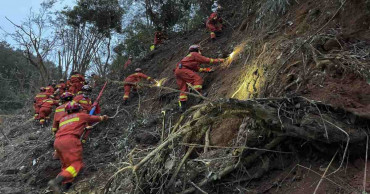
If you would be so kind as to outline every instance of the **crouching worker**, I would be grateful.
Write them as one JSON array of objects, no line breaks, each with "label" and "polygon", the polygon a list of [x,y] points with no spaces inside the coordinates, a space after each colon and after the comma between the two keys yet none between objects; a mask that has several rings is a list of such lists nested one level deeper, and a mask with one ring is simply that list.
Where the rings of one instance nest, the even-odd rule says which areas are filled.
[{"label": "crouching worker", "polygon": [[74,179],[76,177],[83,166],[82,155],[82,144],[80,140],[80,136],[82,135],[85,128],[90,124],[107,120],[110,117],[106,116],[108,115],[100,116],[89,115],[81,111],[80,113],[81,107],[78,103],[71,101],[66,105],[65,109],[68,114],[60,120],[59,128],[55,136],[54,147],[61,161],[62,169],[55,179],[50,180],[48,184],[52,190],[56,193],[62,193],[60,185],[64,185],[67,187],[69,187]]},{"label": "crouching worker", "polygon": [[40,110],[39,114],[40,122],[41,127],[44,127],[46,121],[50,121],[50,115],[52,111],[53,107],[53,106],[57,106],[59,102],[55,100],[53,95],[52,95],[47,99],[43,100],[41,105],[40,106]]},{"label": "crouching worker", "polygon": [[221,16],[220,18],[217,12],[215,12],[211,14],[206,23],[206,26],[207,28],[210,32],[211,40],[215,41],[214,40],[216,39],[216,35],[220,34],[222,31],[223,27],[222,22],[223,22]]},{"label": "crouching worker", "polygon": [[[89,98],[90,95],[92,91],[92,88],[88,85],[84,85],[82,88],[82,94],[80,94],[73,98],[73,100],[81,105],[83,111],[87,113],[89,113],[93,107],[93,104],[91,98]],[[99,114],[100,112],[100,107],[98,104],[97,107],[95,111],[96,114]]]},{"label": "crouching worker", "polygon": [[52,130],[52,132],[55,136],[55,134],[58,129],[60,120],[65,116],[67,115],[67,112],[65,110],[66,105],[73,99],[73,95],[67,91],[60,96],[60,102],[63,104],[56,108],[53,121]]},{"label": "crouching worker", "polygon": [[123,81],[126,82],[130,82],[125,84],[124,85],[124,95],[123,99],[124,101],[124,105],[126,105],[128,104],[128,100],[130,95],[131,88],[133,88],[135,90],[139,89],[138,88],[136,84],[137,83],[141,81],[143,79],[145,79],[151,82],[155,82],[155,80],[148,76],[142,73],[142,69],[138,68],[136,68],[135,71],[136,73],[130,75]]},{"label": "crouching worker", "polygon": [[[179,89],[183,92],[188,92],[188,87],[187,83],[191,84],[199,93],[202,89],[203,79],[195,72],[202,72],[209,73],[215,71],[211,68],[201,68],[200,65],[203,64],[211,64],[222,63],[226,60],[222,59],[214,59],[205,57],[201,55],[201,49],[199,45],[192,45],[189,49],[189,54],[178,63],[175,71],[175,75],[176,79]],[[179,107],[181,112],[185,111],[186,107],[187,97],[186,93],[180,93],[179,100]]]},{"label": "crouching worker", "polygon": [[35,113],[34,118],[35,120],[39,120],[39,113],[41,105],[44,102],[42,101],[49,98],[49,94],[45,92],[45,88],[43,87],[40,88],[40,93],[37,94],[34,99],[34,107]]}]

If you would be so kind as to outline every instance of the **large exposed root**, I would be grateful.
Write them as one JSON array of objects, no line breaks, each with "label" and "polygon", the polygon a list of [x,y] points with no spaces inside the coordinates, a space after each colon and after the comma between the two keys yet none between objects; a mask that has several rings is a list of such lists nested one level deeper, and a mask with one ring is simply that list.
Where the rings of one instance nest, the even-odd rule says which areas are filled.
[{"label": "large exposed root", "polygon": [[[289,139],[299,139],[311,142],[316,145],[337,143],[346,145],[342,150],[344,159],[349,144],[365,141],[367,136],[364,130],[369,123],[368,119],[357,116],[350,112],[306,99],[302,97],[293,98],[261,99],[242,101],[232,99],[206,103],[192,107],[183,114],[177,124],[172,128],[164,141],[149,153],[131,153],[136,159],[131,160],[132,165],[123,169],[132,171],[125,175],[130,176],[135,188],[132,192],[139,193],[167,192],[174,193],[191,193],[197,190],[204,190],[210,183],[226,178],[232,173],[243,169],[254,173],[248,176],[243,180],[250,180],[262,177],[268,171],[270,162],[276,153],[285,154],[291,154],[296,151]],[[206,142],[204,138],[208,130],[217,131],[217,127],[222,127],[222,123],[230,120],[230,118],[240,118],[237,129],[239,133],[237,138],[230,139],[229,146],[218,146],[216,142],[206,143],[210,145],[203,146]],[[107,184],[105,190],[118,194],[123,183],[119,177],[123,175],[117,172]],[[342,161],[338,169],[329,173],[334,173],[342,167],[343,158],[338,158]],[[202,147],[207,147],[209,151],[203,153]]]}]

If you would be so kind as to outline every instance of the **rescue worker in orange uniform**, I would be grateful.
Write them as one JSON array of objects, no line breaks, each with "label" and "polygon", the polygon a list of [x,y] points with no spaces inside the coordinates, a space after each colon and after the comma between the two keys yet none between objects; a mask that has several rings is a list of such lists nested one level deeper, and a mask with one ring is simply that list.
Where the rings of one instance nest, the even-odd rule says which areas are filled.
[{"label": "rescue worker in orange uniform", "polygon": [[70,80],[69,78],[66,83],[66,89],[65,90],[71,93],[70,90],[70,89],[72,85],[71,81]]},{"label": "rescue worker in orange uniform", "polygon": [[55,100],[54,101],[54,96],[51,95],[48,99],[43,100],[41,106],[40,104],[40,109],[39,113],[40,123],[41,127],[44,127],[45,123],[45,121],[50,119],[49,115],[51,114],[53,106],[57,106],[59,102]]},{"label": "rescue worker in orange uniform", "polygon": [[91,78],[90,85],[95,88],[100,80],[101,80],[100,76],[96,75],[98,74],[93,73],[92,75],[91,73]]},{"label": "rescue worker in orange uniform", "polygon": [[217,12],[215,12],[211,14],[207,20],[206,25],[207,28],[210,32],[211,40],[215,40],[216,38],[216,34],[218,34],[222,32],[223,27],[222,23],[223,23],[221,16],[220,18]]},{"label": "rescue worker in orange uniform", "polygon": [[128,100],[130,95],[131,88],[133,87],[134,90],[137,90],[138,88],[136,84],[137,83],[141,81],[143,79],[145,79],[151,82],[155,82],[155,80],[148,76],[143,73],[141,68],[136,68],[135,71],[136,73],[130,75],[123,81],[125,82],[129,82],[133,84],[124,84],[124,95],[123,99],[124,101],[124,105],[126,105],[128,104]]},{"label": "rescue worker in orange uniform", "polygon": [[[213,68],[201,68],[200,65],[203,64],[210,64],[223,63],[226,59],[214,59],[205,57],[201,55],[201,49],[199,45],[192,45],[189,49],[189,54],[178,63],[175,72],[176,79],[179,89],[184,92],[188,92],[188,87],[187,83],[191,84],[199,93],[202,89],[203,79],[195,72],[207,72],[205,73],[213,72]],[[188,98],[185,93],[180,93],[179,102],[180,110],[183,111],[186,109],[186,102]]]},{"label": "rescue worker in orange uniform", "polygon": [[60,83],[56,85],[57,90],[56,91],[54,94],[56,96],[61,96],[66,90],[66,84],[64,83],[64,79],[60,79]]},{"label": "rescue worker in orange uniform", "polygon": [[46,87],[45,88],[45,92],[49,94],[49,95],[53,95],[54,93],[54,86],[53,88],[52,83],[48,83],[50,84]]},{"label": "rescue worker in orange uniform", "polygon": [[43,100],[48,99],[50,95],[49,94],[45,92],[45,88],[43,87],[40,88],[40,93],[37,94],[34,99],[34,107],[35,113],[34,118],[35,120],[39,120],[39,113],[41,105],[43,101]]},{"label": "rescue worker in orange uniform", "polygon": [[85,82],[85,80],[84,76],[80,74],[76,71],[73,71],[73,72],[70,79],[71,85],[70,89],[69,87],[69,92],[75,95],[76,94],[80,91],[81,91],[82,88]]},{"label": "rescue worker in orange uniform", "polygon": [[164,37],[164,35],[162,31],[159,30],[155,32],[154,43],[155,46],[159,46],[157,45],[162,44]]},{"label": "rescue worker in orange uniform", "polygon": [[55,135],[54,147],[60,159],[62,167],[60,172],[55,179],[50,180],[48,184],[52,190],[56,193],[62,193],[60,186],[63,184],[71,183],[78,174],[83,166],[82,151],[83,151],[82,144],[80,138],[85,128],[90,124],[103,121],[109,119],[108,115],[100,116],[89,115],[80,111],[82,107],[77,103],[72,101],[66,105],[65,109],[68,114],[60,120],[59,124],[59,128]]},{"label": "rescue worker in orange uniform", "polygon": [[[88,85],[84,85],[81,90],[82,94],[78,95],[73,98],[73,102],[74,101],[78,103],[79,103],[82,108],[82,111],[88,113],[89,113],[92,108],[93,108],[93,104],[91,99],[89,98],[90,92],[91,94],[92,88]],[[100,108],[98,104],[95,111],[96,114],[99,114],[100,112]]]},{"label": "rescue worker in orange uniform", "polygon": [[59,122],[63,117],[67,115],[67,112],[65,111],[65,107],[67,104],[68,103],[73,100],[73,95],[67,91],[60,96],[60,98],[62,105],[56,108],[53,120],[52,131],[55,134],[59,127]]},{"label": "rescue worker in orange uniform", "polygon": [[128,68],[128,67],[132,62],[133,57],[130,55],[128,59],[124,65],[124,70]]}]

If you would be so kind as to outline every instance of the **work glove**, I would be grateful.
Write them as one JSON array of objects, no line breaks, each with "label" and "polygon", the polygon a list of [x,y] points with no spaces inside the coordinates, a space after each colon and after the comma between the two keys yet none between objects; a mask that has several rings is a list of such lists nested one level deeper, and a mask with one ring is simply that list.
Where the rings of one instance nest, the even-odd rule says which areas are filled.
[{"label": "work glove", "polygon": [[57,131],[57,128],[52,128],[51,130],[54,137]]},{"label": "work glove", "polygon": [[105,115],[101,116],[103,117],[103,121],[105,121],[109,119],[109,116]]},{"label": "work glove", "polygon": [[92,126],[88,126],[84,128],[87,130],[90,130],[94,128]]},{"label": "work glove", "polygon": [[219,59],[218,59],[220,63],[224,63],[225,61],[225,59],[221,58]]}]

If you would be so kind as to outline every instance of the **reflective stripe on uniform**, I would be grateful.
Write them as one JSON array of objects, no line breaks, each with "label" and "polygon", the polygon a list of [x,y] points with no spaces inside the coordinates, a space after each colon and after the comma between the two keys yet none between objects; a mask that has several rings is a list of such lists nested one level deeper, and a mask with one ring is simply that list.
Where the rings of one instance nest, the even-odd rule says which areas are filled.
[{"label": "reflective stripe on uniform", "polygon": [[89,103],[85,100],[80,100],[79,103],[82,104],[87,104]]},{"label": "reflective stripe on uniform", "polygon": [[65,108],[59,108],[61,109],[56,109],[55,113],[56,112],[65,112]]},{"label": "reflective stripe on uniform", "polygon": [[202,89],[202,85],[194,85],[194,89]]},{"label": "reflective stripe on uniform", "polygon": [[205,69],[206,68],[199,68],[199,72],[203,72]]},{"label": "reflective stripe on uniform", "polygon": [[72,166],[70,166],[66,168],[66,171],[70,173],[72,176],[72,177],[76,177],[77,175],[77,173],[74,167]]},{"label": "reflective stripe on uniform", "polygon": [[36,97],[38,98],[45,97],[47,96],[45,95],[37,95]]},{"label": "reflective stripe on uniform", "polygon": [[57,128],[52,128],[52,132],[56,132],[57,130]]},{"label": "reflective stripe on uniform", "polygon": [[63,127],[62,126],[72,122],[76,122],[80,120],[79,117],[75,117],[77,118],[74,118],[64,121],[59,124],[59,127]]},{"label": "reflective stripe on uniform", "polygon": [[188,54],[187,57],[191,57],[192,55],[193,54]]},{"label": "reflective stripe on uniform", "polygon": [[73,75],[70,77],[79,77],[79,75]]},{"label": "reflective stripe on uniform", "polygon": [[210,59],[210,63],[211,65],[214,61],[214,59]]},{"label": "reflective stripe on uniform", "polygon": [[152,77],[148,77],[147,80],[150,80],[151,78]]},{"label": "reflective stripe on uniform", "polygon": [[213,32],[211,32],[211,35],[215,35],[215,33]]},{"label": "reflective stripe on uniform", "polygon": [[129,96],[128,95],[124,95],[124,98],[129,98]]},{"label": "reflective stripe on uniform", "polygon": [[187,99],[188,98],[187,95],[180,95],[180,97],[178,98],[183,99]]}]

